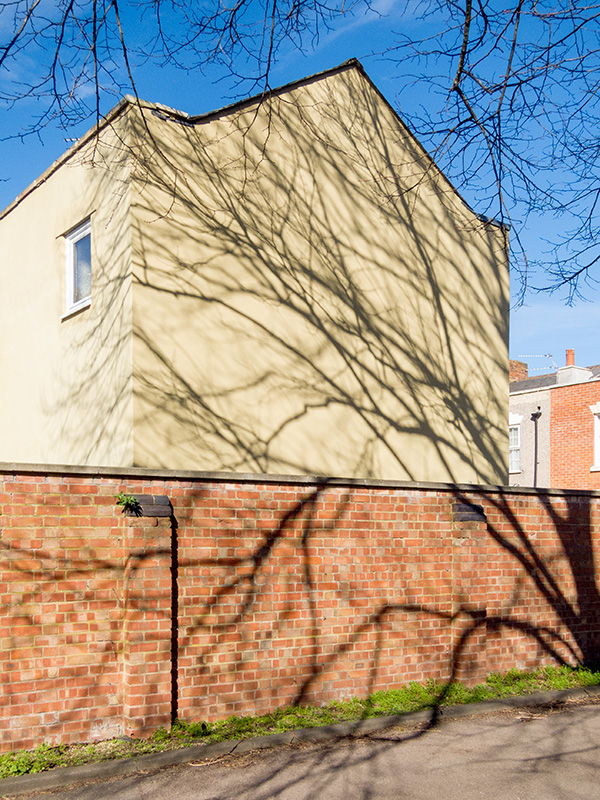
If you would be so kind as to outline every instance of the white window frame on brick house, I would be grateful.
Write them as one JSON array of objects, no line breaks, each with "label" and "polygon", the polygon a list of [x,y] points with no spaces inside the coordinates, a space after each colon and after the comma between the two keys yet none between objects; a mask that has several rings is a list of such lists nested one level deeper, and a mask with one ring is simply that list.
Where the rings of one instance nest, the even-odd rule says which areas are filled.
[{"label": "white window frame on brick house", "polygon": [[[522,415],[515,414],[511,412],[509,415],[509,474],[517,474],[521,472],[521,423],[523,419]],[[513,440],[513,431],[517,433]]]},{"label": "white window frame on brick house", "polygon": [[66,287],[66,316],[91,306],[92,287],[91,240],[92,236],[91,219],[89,218],[65,235],[66,253],[65,281]]},{"label": "white window frame on brick house", "polygon": [[589,407],[594,417],[593,441],[594,445],[593,449],[594,455],[594,460],[590,471],[600,471],[600,401],[594,405]]}]

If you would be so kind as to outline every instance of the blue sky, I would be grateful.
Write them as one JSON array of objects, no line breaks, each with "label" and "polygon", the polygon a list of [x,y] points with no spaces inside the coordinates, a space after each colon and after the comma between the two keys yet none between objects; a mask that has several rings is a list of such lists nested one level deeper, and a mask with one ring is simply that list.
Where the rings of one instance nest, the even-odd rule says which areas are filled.
[{"label": "blue sky", "polygon": [[[290,49],[282,54],[272,73],[271,85],[280,85],[304,76],[336,65],[351,57],[360,58],[374,82],[410,126],[410,116],[420,103],[421,96],[413,90],[411,77],[403,72],[403,66],[377,55],[393,44],[398,31],[409,32],[412,22],[405,12],[405,4],[396,0],[376,0],[371,12],[360,11],[354,16],[345,17],[329,32],[325,32],[302,53]],[[511,317],[510,357],[551,354],[557,366],[563,366],[566,348],[575,348],[576,364],[585,365],[600,363],[600,348],[597,344],[600,294],[591,286],[585,290],[586,301],[579,301],[572,307],[565,305],[565,294],[529,293],[520,307],[514,308]],[[90,126],[89,122],[76,125],[66,131],[50,125],[36,138],[1,140],[27,122],[36,107],[31,103],[0,113],[0,208],[4,207]],[[242,96],[218,69],[175,71],[150,62],[136,70],[137,89],[141,98],[175,107],[194,115],[226,104]],[[529,258],[535,258],[543,251],[544,229],[556,223],[541,218],[538,230],[531,228],[526,232],[525,243]],[[547,358],[522,358],[535,370],[552,371],[552,360]],[[106,112],[119,98],[107,98],[102,111]],[[520,285],[516,275],[513,280],[515,295]],[[463,188],[466,199],[478,210],[476,205]],[[25,74],[29,66],[25,61],[21,67]]]},{"label": "blue sky", "polygon": [[[302,52],[290,47],[280,55],[272,71],[270,82],[272,86],[279,86],[313,73],[333,67],[350,58],[360,57],[373,80],[394,106],[398,108],[398,93],[407,82],[398,82],[398,70],[395,64],[374,54],[392,45],[395,39],[393,7],[396,0],[375,0],[373,10],[342,18],[330,32],[324,31],[320,37]],[[26,126],[39,110],[35,101],[28,101],[0,114],[0,209],[6,205],[33,180],[78,137],[91,127],[93,120],[76,125],[65,131],[53,125],[46,126],[40,137],[31,136],[6,141],[5,137]],[[194,114],[200,114],[228,104],[248,95],[249,91],[240,90],[221,68],[209,66],[201,70],[178,70],[149,61],[135,70],[136,86],[139,96],[148,101],[161,103]],[[101,109],[104,114],[119,101],[119,96],[105,98]],[[16,78],[25,81],[31,76],[26,62]],[[2,29],[0,16],[0,46]],[[90,87],[84,87],[84,91],[92,91]],[[0,72],[0,82],[4,73]]]},{"label": "blue sky", "polygon": [[[591,366],[600,363],[600,347],[598,343],[599,316],[598,293],[589,291],[589,301],[580,301],[573,306],[567,306],[559,297],[543,295],[533,295],[527,298],[523,307],[513,309],[511,316],[511,341],[510,356],[528,363],[531,376],[553,371],[552,359],[541,357],[550,354],[558,367],[564,366],[566,349],[575,349],[575,361],[578,366]],[[529,358],[519,356],[539,356]]]}]

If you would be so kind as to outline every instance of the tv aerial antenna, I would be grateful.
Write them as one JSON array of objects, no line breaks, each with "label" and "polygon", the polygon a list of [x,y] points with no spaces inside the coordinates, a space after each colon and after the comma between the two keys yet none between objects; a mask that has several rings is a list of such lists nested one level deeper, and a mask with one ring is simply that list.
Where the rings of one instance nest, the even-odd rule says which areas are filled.
[{"label": "tv aerial antenna", "polygon": [[[525,355],[527,354],[517,355],[517,358],[524,358],[528,359],[537,358],[545,358],[550,360],[554,370],[558,370],[558,366],[555,362],[552,354],[533,354]],[[546,365],[541,367],[532,367],[530,371],[539,371],[547,369]]]}]

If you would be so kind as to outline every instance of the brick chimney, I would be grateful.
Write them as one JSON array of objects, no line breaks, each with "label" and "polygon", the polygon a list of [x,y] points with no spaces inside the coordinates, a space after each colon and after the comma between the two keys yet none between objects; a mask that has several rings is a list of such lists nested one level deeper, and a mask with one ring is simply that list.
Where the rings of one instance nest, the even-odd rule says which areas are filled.
[{"label": "brick chimney", "polygon": [[574,349],[567,349],[566,352],[566,366],[574,366],[575,364]]},{"label": "brick chimney", "polygon": [[509,361],[509,381],[512,382],[524,380],[528,378],[528,367],[526,363],[511,359]]},{"label": "brick chimney", "polygon": [[586,368],[579,367],[575,366],[574,349],[566,349],[566,366],[558,369],[556,375],[556,385],[565,385],[585,382],[590,379],[593,375],[592,371]]}]

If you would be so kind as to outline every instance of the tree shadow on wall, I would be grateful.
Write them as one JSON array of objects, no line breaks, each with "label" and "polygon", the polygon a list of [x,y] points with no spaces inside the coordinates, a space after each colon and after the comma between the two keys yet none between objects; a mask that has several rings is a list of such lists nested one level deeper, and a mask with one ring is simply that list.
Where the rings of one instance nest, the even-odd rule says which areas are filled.
[{"label": "tree shadow on wall", "polygon": [[[377,778],[377,757],[438,725],[452,681],[468,675],[474,659],[481,658],[479,673],[488,671],[493,659],[524,659],[523,666],[550,663],[597,667],[598,593],[595,565],[599,546],[592,533],[595,504],[589,495],[537,493],[525,509],[519,496],[509,492],[456,488],[454,502],[482,506],[487,522],[477,527],[448,521],[423,522],[422,535],[414,545],[416,513],[411,517],[388,506],[406,507],[406,491],[379,489],[367,504],[360,488],[323,483],[307,490],[298,502],[279,502],[270,525],[259,532],[256,523],[265,509],[237,518],[239,502],[223,500],[211,534],[212,544],[195,553],[188,543],[196,516],[210,499],[205,491],[177,507],[180,679],[187,696],[179,698],[183,719],[210,718],[211,703],[219,717],[232,712],[241,691],[256,697],[257,712],[279,705],[313,702],[336,691],[345,676],[354,694],[367,695],[384,685],[405,683],[416,663],[445,681],[425,725],[394,740],[376,736],[375,750],[365,751],[359,740],[337,750],[319,750],[316,766],[303,752],[289,751],[286,764],[298,771],[283,781],[280,770],[246,790],[249,796],[282,796],[294,786],[307,791],[361,762],[371,765]],[[28,636],[40,634],[42,602],[54,591],[73,607],[69,617],[45,620],[68,657],[60,675],[67,687],[77,684],[79,695],[54,690],[41,676],[35,691],[57,706],[60,721],[77,720],[92,698],[99,702],[118,685],[120,667],[114,656],[126,636],[126,625],[152,601],[132,587],[143,560],[171,556],[170,552],[131,553],[128,561],[85,554],[76,559],[50,547],[23,549],[6,536],[1,541],[5,571],[12,572],[10,604],[3,602],[2,616],[9,621],[14,648],[23,647]],[[445,563],[437,548],[443,526],[460,562],[462,578],[472,566],[481,569],[487,598],[483,603],[476,584],[455,583],[456,572],[444,577]],[[103,652],[95,649],[93,669],[85,658],[75,661],[83,645],[72,625],[94,613],[94,633],[87,646],[110,642]],[[110,580],[118,592],[111,605],[121,614],[107,614],[107,598],[92,593]],[[14,701],[10,670],[5,670],[4,705]],[[263,692],[251,686],[260,671],[272,688]],[[40,654],[28,654],[31,669],[39,669]],[[418,575],[412,565],[420,553],[424,563]],[[368,571],[375,572],[380,587],[364,579]],[[560,755],[562,738],[558,730],[553,753]],[[474,560],[465,566],[466,542]],[[253,508],[252,496],[243,503],[245,513]],[[388,510],[378,530],[371,524]],[[487,638],[486,648],[479,647],[482,630]],[[26,657],[13,651],[14,664]],[[146,686],[152,691],[151,673]]]},{"label": "tree shadow on wall", "polygon": [[[132,231],[120,228],[111,248],[97,254],[106,279],[96,287],[89,325],[74,342],[52,433],[84,461],[103,451],[103,441],[121,445],[118,421],[132,411],[134,464],[216,470],[495,482],[505,469],[505,386],[494,377],[505,369],[507,309],[499,234],[465,208],[379,99],[346,72],[334,84],[316,80],[290,96],[273,96],[260,107],[236,115],[222,114],[188,126],[157,116],[131,117],[132,197]],[[559,663],[596,663],[597,599],[588,499],[566,499],[566,513],[550,495],[537,495],[562,546],[542,544],[503,495],[456,491],[456,498],[482,503],[488,518],[485,536],[508,571],[494,606],[484,605],[465,588],[455,597],[452,562],[442,566],[410,543],[410,508],[401,516],[388,509],[375,530],[352,516],[356,487],[335,488],[326,482],[277,513],[266,532],[258,526],[265,509],[224,507],[210,531],[214,541],[206,555],[179,548],[179,673],[196,690],[195,705],[184,713],[215,717],[236,705],[231,684],[236,675],[256,683],[256,704],[303,703],[340,692],[336,676],[347,674],[346,693],[436,672],[448,682],[481,667],[482,636],[498,641],[493,657],[506,645],[524,662],[550,658]],[[5,539],[1,547],[20,563],[18,578],[33,585],[3,610],[34,630],[38,622],[25,609],[52,581],[93,580],[106,569],[121,581],[123,566],[116,558],[80,560],[41,551],[21,552]],[[548,609],[547,618],[531,620],[521,611],[535,591]],[[424,535],[438,549],[455,534],[433,522]],[[107,643],[123,639],[122,617],[103,622]],[[263,663],[283,652],[277,674],[264,687]],[[131,233],[131,272],[111,273],[110,264],[123,262]],[[98,202],[109,202],[110,172],[96,186]],[[374,562],[382,572],[380,587],[365,577]],[[103,655],[96,667],[107,676],[116,662]],[[145,599],[133,591],[125,604],[132,613]],[[178,537],[185,540],[188,520],[177,512]],[[326,564],[318,560],[325,540],[334,553]],[[73,427],[66,415],[77,410],[82,424]],[[74,715],[82,700],[64,697]],[[119,346],[106,349],[107,330]],[[387,491],[392,507],[401,490]]]},{"label": "tree shadow on wall", "polygon": [[[447,681],[438,699],[442,704],[454,679],[482,679],[486,673],[514,665],[529,668],[549,662],[596,667],[600,606],[596,583],[589,497],[568,495],[561,499],[538,493],[540,513],[534,533],[527,532],[526,519],[503,493],[454,492],[455,502],[480,502],[488,521],[477,533],[480,551],[466,564],[475,543],[472,531],[450,526],[440,534],[440,522],[413,540],[409,514],[403,519],[402,490],[383,491],[390,500],[400,499],[402,511],[378,530],[354,518],[354,495],[361,490],[323,485],[282,517],[278,525],[246,559],[246,572],[236,570],[202,582],[202,593],[210,592],[200,614],[192,615],[195,573],[184,574],[193,561],[188,553],[181,565],[185,602],[181,609],[181,650],[192,652],[204,642],[197,682],[190,673],[185,678],[197,687],[200,708],[207,702],[216,711],[215,697],[223,690],[214,685],[220,657],[234,640],[238,652],[227,662],[227,670],[253,681],[263,659],[269,664],[280,647],[306,657],[292,670],[281,670],[267,695],[280,705],[314,702],[323,690],[332,696],[347,691],[335,682],[345,667],[349,684],[368,694],[377,687],[418,678],[420,660],[425,674]],[[223,518],[224,533],[245,547],[252,536],[253,517],[245,530]],[[279,586],[287,580],[286,602],[278,614],[260,609],[273,609],[272,582]],[[448,558],[423,555],[422,550],[435,552],[444,538]],[[378,517],[376,500],[364,518]],[[229,608],[221,604],[224,597],[236,598]],[[276,548],[286,547],[280,567]],[[376,568],[381,586],[368,573]],[[502,654],[508,647],[513,653],[514,661]],[[331,550],[332,557],[324,565],[322,556]],[[253,623],[244,636],[244,624],[251,619]],[[328,610],[333,600],[336,610],[333,617]],[[213,533],[218,548],[220,530]]]},{"label": "tree shadow on wall", "polygon": [[[2,713],[3,740],[17,748],[31,746],[22,742],[64,742],[65,731],[74,731],[75,741],[80,734],[82,718],[89,721],[84,727],[93,741],[123,734],[125,691],[123,676],[128,660],[129,633],[144,615],[151,614],[156,621],[169,616],[169,604],[164,612],[157,606],[164,594],[160,589],[138,589],[146,564],[171,557],[171,549],[152,547],[125,553],[118,537],[102,555],[89,544],[89,529],[81,533],[73,523],[62,530],[60,519],[56,528],[47,525],[39,531],[40,546],[33,549],[20,544],[21,530],[15,530],[11,538],[0,538],[3,580],[8,588],[0,607],[0,618],[7,632],[2,651],[3,670]],[[152,696],[165,677],[150,671],[145,680],[145,691]]]},{"label": "tree shadow on wall", "polygon": [[[503,233],[479,219],[464,205],[362,75],[351,70],[303,85],[291,94],[273,95],[260,105],[183,125],[168,117],[131,110],[131,276],[112,275],[92,311],[100,322],[105,312],[131,300],[133,377],[120,388],[132,392],[134,465],[225,471],[500,482],[505,475],[505,363],[508,314]],[[111,356],[105,352],[98,321],[72,350],[78,368],[71,370],[55,413],[79,407],[82,426],[56,425],[56,441],[89,442],[84,457],[98,450],[99,436],[119,414],[115,404],[89,403],[92,390],[101,398],[108,392]],[[100,262],[117,263],[112,252],[99,252]],[[97,185],[99,204],[110,186]]]},{"label": "tree shadow on wall", "polygon": [[[548,631],[540,639],[540,645],[560,663],[576,663],[596,670],[600,664],[600,595],[597,582],[598,543],[592,537],[592,514],[597,512],[589,494],[566,491],[560,499],[555,495],[538,492],[536,496],[545,524],[535,527],[532,534],[527,529],[526,518],[519,517],[519,508],[513,509],[506,495],[482,495],[492,513],[488,523],[489,536],[497,543],[500,550],[521,566],[521,576],[514,586],[512,604],[517,608],[522,595],[529,589],[535,591],[556,619],[559,628],[569,635],[560,638]],[[549,553],[539,546],[549,539],[557,539]]]},{"label": "tree shadow on wall", "polygon": [[[358,797],[370,798],[385,763],[378,758],[416,737],[423,736],[442,720],[443,706],[454,680],[468,675],[474,640],[484,632],[488,639],[489,653],[476,646],[475,655],[481,656],[486,674],[486,656],[505,669],[511,658],[529,668],[549,663],[597,668],[598,649],[593,643],[598,632],[600,607],[595,566],[599,544],[592,535],[591,515],[593,507],[590,495],[537,493],[531,505],[538,514],[522,513],[524,504],[511,492],[456,489],[453,496],[456,503],[482,506],[487,522],[478,529],[454,523],[449,532],[454,539],[467,538],[474,547],[476,537],[486,552],[469,565],[487,573],[480,579],[487,589],[486,603],[471,596],[468,589],[430,590],[429,602],[406,602],[406,597],[415,587],[406,585],[404,597],[388,594],[385,602],[354,587],[352,623],[332,648],[326,645],[330,633],[326,624],[327,599],[322,587],[336,583],[335,595],[340,608],[346,598],[346,588],[335,570],[320,568],[310,543],[328,533],[335,534],[332,545],[345,535],[345,521],[358,490],[323,485],[281,518],[281,524],[264,538],[257,570],[251,573],[251,602],[242,602],[236,618],[227,614],[219,620],[218,608],[223,592],[215,591],[206,605],[213,616],[210,629],[215,657],[223,648],[214,634],[221,624],[223,633],[256,621],[268,586],[260,577],[276,557],[277,546],[289,535],[300,553],[293,566],[305,589],[301,597],[296,585],[290,586],[290,601],[310,612],[305,638],[311,649],[311,662],[296,666],[296,681],[287,680],[288,695],[280,684],[273,689],[273,700],[284,697],[293,704],[314,701],[327,673],[339,676],[346,654],[351,653],[355,661],[365,657],[356,645],[366,640],[369,654],[368,679],[358,678],[353,685],[366,695],[378,687],[381,666],[390,658],[389,622],[396,619],[407,640],[416,617],[450,628],[459,622],[450,651],[438,660],[439,676],[446,675],[427,722],[415,730],[396,735],[369,736],[371,747],[365,747],[357,725],[357,738],[306,751],[291,750],[280,756],[268,777],[250,778],[235,789],[241,797],[284,797],[291,789],[312,797],[361,763],[372,772],[370,788],[354,786]],[[568,738],[573,721],[565,718],[553,725],[553,741],[542,758],[532,754],[519,769],[539,771],[540,780],[546,773],[546,765],[574,753]],[[381,533],[405,554],[398,539],[413,535],[408,524],[395,523]],[[396,647],[394,666],[398,685],[406,681],[406,652]],[[180,641],[184,650],[203,629],[202,614],[195,625],[187,628],[188,636]],[[440,524],[425,527],[421,546],[426,548],[436,536]],[[283,635],[290,608],[283,608],[272,630]],[[232,671],[243,683],[245,666],[243,656],[236,658]],[[218,692],[218,659],[214,657],[210,691]],[[360,560],[356,547],[348,546],[347,560]],[[506,766],[508,776],[520,762],[516,754]],[[589,760],[593,754],[583,743],[578,755]],[[240,586],[234,578],[226,584],[228,594]],[[336,551],[335,564],[342,565],[346,557]],[[331,510],[326,521],[319,516],[324,506]],[[516,734],[512,727],[505,737],[508,745]],[[403,781],[399,778],[396,796],[403,796]],[[393,568],[403,570],[392,553]]]},{"label": "tree shadow on wall", "polygon": [[[436,725],[453,680],[478,677],[512,663],[529,668],[548,663],[597,667],[600,604],[595,569],[598,545],[592,535],[592,501],[588,495],[535,493],[538,515],[526,515],[517,495],[472,489],[453,492],[456,503],[481,503],[488,522],[476,530],[447,521],[425,522],[417,540],[414,525],[420,514],[406,514],[406,491],[381,488],[366,504],[360,488],[321,483],[297,501],[273,503],[273,522],[260,531],[257,523],[266,513],[253,499],[224,501],[206,532],[212,543],[191,547],[195,517],[210,500],[205,491],[182,505],[177,514],[178,647],[173,688],[187,690],[175,698],[182,719],[211,719],[252,707],[259,714],[278,706],[311,703],[352,695],[363,695],[425,675],[443,682],[426,729]],[[173,553],[151,547],[123,558],[97,557],[92,551],[75,559],[59,546],[28,549],[6,536],[0,542],[10,602],[2,601],[2,617],[11,632],[3,704],[16,715],[23,698],[18,672],[37,669],[36,694],[53,708],[57,723],[78,719],[92,698],[105,703],[119,683],[129,625],[154,604],[146,590],[136,590],[135,574],[147,560],[171,557]],[[62,644],[61,687],[41,665],[44,635]],[[477,580],[462,584],[438,550],[443,538],[462,569],[481,569],[485,595],[478,594]],[[469,565],[456,542],[464,540],[471,551],[481,548]],[[62,598],[54,619],[45,606],[55,596]],[[152,693],[152,675],[147,676],[147,691]],[[108,583],[113,587],[111,597],[105,596]],[[266,486],[259,494],[264,507]],[[46,734],[52,741],[51,723]]]}]

